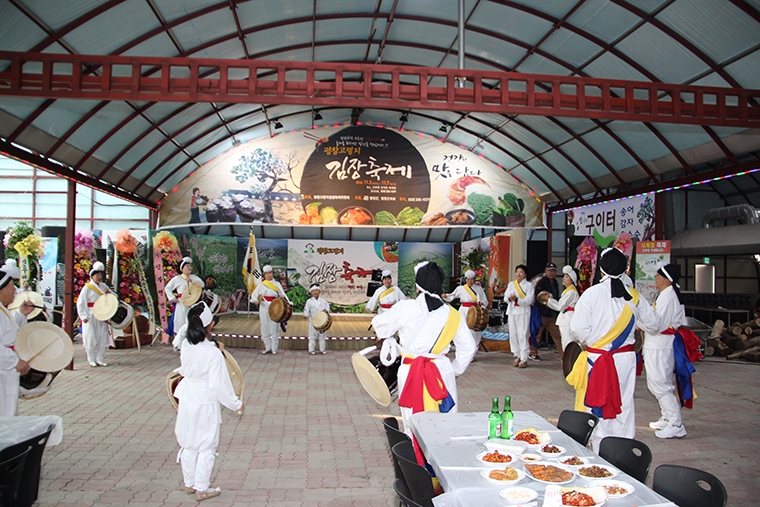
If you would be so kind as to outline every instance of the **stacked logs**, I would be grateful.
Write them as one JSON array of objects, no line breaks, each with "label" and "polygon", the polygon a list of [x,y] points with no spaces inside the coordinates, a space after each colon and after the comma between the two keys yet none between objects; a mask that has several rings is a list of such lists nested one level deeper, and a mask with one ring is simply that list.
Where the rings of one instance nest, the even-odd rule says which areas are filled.
[{"label": "stacked logs", "polygon": [[745,323],[736,323],[726,327],[723,321],[717,320],[710,335],[706,341],[705,355],[725,357],[729,360],[739,359],[752,362],[760,362],[760,318],[756,318]]}]

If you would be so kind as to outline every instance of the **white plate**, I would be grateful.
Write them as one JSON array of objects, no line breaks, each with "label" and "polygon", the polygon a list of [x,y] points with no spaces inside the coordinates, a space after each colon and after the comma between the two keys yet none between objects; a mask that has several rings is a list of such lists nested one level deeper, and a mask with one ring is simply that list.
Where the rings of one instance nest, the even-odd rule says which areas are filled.
[{"label": "white plate", "polygon": [[[552,459],[562,455],[566,452],[566,449],[563,447],[551,444],[544,444],[536,447],[538,451],[544,459]],[[558,451],[557,453],[546,452],[542,449],[547,446],[557,447]]]},{"label": "white plate", "polygon": [[603,487],[597,486],[592,487],[565,487],[561,488],[563,493],[574,490],[579,492],[584,493],[592,497],[595,503],[593,507],[598,507],[603,505],[607,501],[607,496],[606,492]]},{"label": "white plate", "polygon": [[[562,456],[555,458],[561,465],[575,468],[581,466],[589,466],[593,464],[590,458],[581,456],[569,456]],[[573,465],[562,462],[572,458],[576,458],[582,461],[584,463],[577,465]]]},{"label": "white plate", "polygon": [[499,495],[510,503],[517,504],[529,502],[537,498],[539,494],[535,490],[525,487],[512,487],[500,491]]},{"label": "white plate", "polygon": [[[603,480],[615,478],[620,472],[615,468],[611,466],[600,464],[595,465],[588,465],[584,467],[575,467],[575,471],[578,476],[584,479],[593,480]],[[581,470],[591,466],[596,466],[604,469],[608,471],[612,475],[605,477],[598,477],[598,478],[586,476],[581,474]]]},{"label": "white plate", "polygon": [[[575,475],[570,467],[566,467],[555,462],[540,461],[538,462],[530,463],[526,463],[524,467],[526,474],[532,479],[538,482],[545,484],[556,485],[560,485],[567,484],[571,482],[575,479]],[[573,475],[570,479],[566,480],[567,481],[555,482],[547,481],[535,478],[530,471],[528,467],[532,465],[539,465],[550,466],[561,469]]]},{"label": "white plate", "polygon": [[596,485],[604,487],[607,486],[616,486],[624,488],[628,491],[623,494],[611,494],[607,491],[608,499],[613,500],[627,497],[635,492],[635,488],[631,484],[621,481],[614,480],[610,480],[606,479],[595,482]]},{"label": "white plate", "polygon": [[483,444],[489,451],[498,450],[503,453],[509,453],[515,455],[519,455],[526,451],[528,444],[522,441],[517,441],[509,439],[490,439]]},{"label": "white plate", "polygon": [[517,440],[515,437],[521,433],[527,431],[529,431],[536,434],[539,444],[528,444],[532,446],[541,445],[546,445],[552,441],[551,437],[548,433],[541,431],[537,430],[534,428],[526,428],[521,430],[515,431],[515,435],[512,440],[521,441],[523,440]]},{"label": "white plate", "polygon": [[511,454],[498,451],[493,451],[505,456],[512,458],[506,462],[497,462],[487,461],[482,458],[486,455],[490,453],[490,451],[485,451],[480,453],[476,457],[480,462],[488,465],[494,467],[503,466],[505,467],[514,465],[518,461],[517,457]]},{"label": "white plate", "polygon": [[481,471],[481,476],[491,483],[495,484],[504,485],[510,485],[515,484],[519,482],[524,479],[526,475],[522,470],[516,469],[515,470],[517,473],[517,479],[513,480],[499,480],[489,477],[490,472],[493,470],[503,470],[508,467],[502,467],[504,468],[485,469]]},{"label": "white plate", "polygon": [[530,453],[526,453],[519,456],[520,460],[524,462],[525,463],[534,463],[542,461],[544,459],[538,454]]}]

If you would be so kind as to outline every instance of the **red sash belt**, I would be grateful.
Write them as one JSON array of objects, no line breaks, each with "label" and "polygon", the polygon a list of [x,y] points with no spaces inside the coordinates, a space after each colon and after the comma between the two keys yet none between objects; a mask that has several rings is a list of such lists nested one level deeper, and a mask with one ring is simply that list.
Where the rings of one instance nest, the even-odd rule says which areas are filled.
[{"label": "red sash belt", "polygon": [[15,346],[13,345],[4,345],[8,348],[15,351]]},{"label": "red sash belt", "polygon": [[272,302],[277,297],[269,296],[264,296],[261,298],[268,302]]},{"label": "red sash belt", "polygon": [[661,332],[662,335],[671,335],[680,334],[684,343],[686,353],[688,360],[693,363],[702,359],[703,355],[698,351],[701,343],[699,337],[688,328],[682,327],[677,330],[671,327]]},{"label": "red sash belt", "polygon": [[463,307],[471,307],[476,305],[476,303],[474,302],[462,302],[461,305]]},{"label": "red sash belt", "polygon": [[614,360],[612,356],[617,353],[634,352],[634,345],[630,344],[611,351],[589,347],[585,350],[589,353],[601,354],[594,363],[589,375],[587,391],[585,401],[586,406],[602,408],[603,419],[613,419],[622,412],[622,404],[619,379]]},{"label": "red sash belt", "polygon": [[87,307],[92,307],[94,306],[94,302],[88,302],[87,305]]},{"label": "red sash belt", "polygon": [[390,304],[382,304],[381,302],[380,306],[381,308],[388,309],[392,307],[394,305]]},{"label": "red sash belt", "polygon": [[573,311],[576,309],[574,307],[570,306],[571,307],[567,307],[563,312],[563,313]]}]

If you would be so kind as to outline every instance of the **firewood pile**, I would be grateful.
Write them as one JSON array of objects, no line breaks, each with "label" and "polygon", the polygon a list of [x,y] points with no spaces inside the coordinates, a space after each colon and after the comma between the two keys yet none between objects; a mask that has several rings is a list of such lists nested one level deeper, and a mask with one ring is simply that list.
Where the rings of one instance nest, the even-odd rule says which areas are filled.
[{"label": "firewood pile", "polygon": [[760,318],[756,318],[745,323],[735,323],[727,327],[722,320],[717,320],[709,336],[706,340],[705,355],[725,357],[729,360],[742,360],[752,362],[760,362]]}]

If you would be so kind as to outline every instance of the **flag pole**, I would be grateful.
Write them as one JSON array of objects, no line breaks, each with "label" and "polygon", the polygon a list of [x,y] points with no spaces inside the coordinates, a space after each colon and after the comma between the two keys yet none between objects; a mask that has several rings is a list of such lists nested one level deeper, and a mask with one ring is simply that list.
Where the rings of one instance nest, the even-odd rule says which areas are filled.
[{"label": "flag pole", "polygon": [[[249,320],[250,318],[250,309],[251,301],[250,303],[251,295],[248,290],[249,284],[248,279],[245,280],[246,285],[247,299],[247,314],[246,319]],[[251,247],[250,240],[252,233],[252,226],[250,226],[249,231],[249,241],[248,248],[250,256],[250,249]],[[251,277],[251,274],[249,270],[247,277]]]}]

